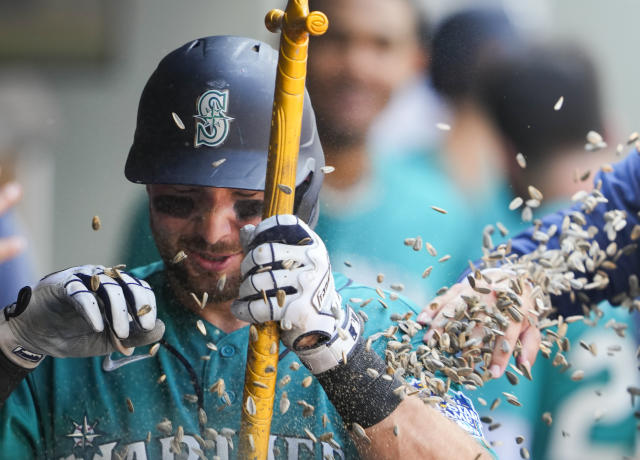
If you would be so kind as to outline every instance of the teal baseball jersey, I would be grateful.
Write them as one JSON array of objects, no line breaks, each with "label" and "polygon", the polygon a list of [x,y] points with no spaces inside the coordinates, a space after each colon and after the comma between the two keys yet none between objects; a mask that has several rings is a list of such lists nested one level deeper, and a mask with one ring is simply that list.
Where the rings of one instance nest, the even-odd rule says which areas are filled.
[{"label": "teal baseball jersey", "polygon": [[[204,321],[206,336],[196,326],[199,316],[181,307],[174,298],[161,263],[131,271],[134,275],[147,280],[155,291],[159,317],[165,322],[166,331],[159,349],[154,356],[148,357],[149,348],[137,349],[133,357],[116,356],[81,359],[46,359],[12,394],[0,412],[0,439],[1,453],[13,459],[110,459],[115,453],[128,460],[218,457],[222,459],[236,458],[249,326],[227,333]],[[275,408],[271,427],[270,458],[298,459],[321,458],[349,459],[359,456],[339,416],[315,379],[305,388],[302,380],[310,374],[293,353],[281,346]],[[391,324],[389,316],[394,313],[416,313],[416,307],[402,298],[387,301],[388,309],[378,302],[372,302],[364,308],[369,319],[365,323],[365,336],[386,330]],[[373,289],[357,285],[343,275],[335,274],[335,281],[344,303],[350,303],[358,310],[359,301],[377,297]],[[471,411],[447,407],[443,412],[461,425],[454,414],[463,412],[466,418],[477,415],[471,405]],[[290,406],[285,413],[280,413],[280,403],[286,391]],[[382,356],[387,341],[377,340],[372,347]],[[181,443],[174,442],[180,426],[183,433]],[[333,439],[317,438],[329,431],[333,433]],[[224,380],[224,389],[220,390],[220,379]],[[312,439],[305,429],[314,434],[316,439]]]}]

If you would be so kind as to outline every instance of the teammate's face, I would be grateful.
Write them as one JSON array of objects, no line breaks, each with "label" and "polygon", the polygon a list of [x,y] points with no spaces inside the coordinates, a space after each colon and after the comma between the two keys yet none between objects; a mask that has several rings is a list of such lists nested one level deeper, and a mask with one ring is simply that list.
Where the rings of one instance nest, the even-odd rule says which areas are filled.
[{"label": "teammate's face", "polygon": [[[261,220],[264,192],[235,189],[190,186],[150,185],[147,188],[150,202],[150,224],[155,241],[175,288],[182,291],[178,294],[187,295],[192,292],[199,297],[206,291],[211,302],[223,302],[237,298],[240,281],[240,265],[243,258],[243,254],[238,232],[243,225],[256,224]],[[188,258],[176,264],[171,263],[178,251],[184,251]],[[218,290],[218,282],[224,274],[226,281],[222,290]]]},{"label": "teammate's face", "polygon": [[404,0],[326,0],[313,5],[329,16],[330,26],[325,36],[310,38],[308,86],[318,120],[326,136],[336,136],[338,141],[349,141],[344,136],[361,140],[375,117],[386,105],[392,92],[418,71],[422,58],[417,37],[416,23],[411,6]]}]

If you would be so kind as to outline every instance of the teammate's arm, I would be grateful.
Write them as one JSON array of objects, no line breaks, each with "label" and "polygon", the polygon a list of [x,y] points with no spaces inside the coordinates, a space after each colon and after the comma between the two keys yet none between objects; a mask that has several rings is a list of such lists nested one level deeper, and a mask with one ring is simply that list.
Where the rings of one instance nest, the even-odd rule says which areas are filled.
[{"label": "teammate's arm", "polygon": [[[631,294],[630,275],[640,276],[640,255],[636,246],[639,235],[640,213],[640,154],[635,151],[615,165],[612,172],[598,174],[595,179],[596,188],[601,190],[572,207],[544,217],[538,230],[546,233],[552,225],[558,229],[545,245],[550,249],[560,248],[563,222],[567,215],[579,213],[578,218],[571,218],[575,222],[584,219],[582,229],[587,230],[591,227],[599,229],[593,238],[602,252],[614,242],[617,248],[609,259],[615,262],[604,270],[609,283],[601,288],[573,289],[585,295],[592,305],[606,299],[615,304],[618,295],[626,292]],[[422,323],[430,323],[438,329],[443,321],[445,312],[450,312],[464,303],[462,296],[476,296],[486,303],[495,302],[495,290],[488,294],[480,294],[464,279],[432,302],[437,308],[425,308],[418,319]],[[520,339],[523,351],[517,361],[529,368],[535,360],[541,335],[526,320],[518,323],[510,322],[504,338],[509,344],[508,350],[515,350],[516,341]],[[512,239],[512,252],[519,255],[534,253],[540,244],[531,237],[537,228],[531,228]],[[562,295],[551,295],[551,304],[564,316],[582,314],[581,303],[573,303],[566,293]],[[499,351],[502,339],[497,344],[491,364],[491,370],[494,377],[502,375],[512,353]],[[524,312],[535,308],[533,299],[525,295],[521,297]],[[627,221],[625,225],[616,232],[607,231],[615,219]],[[575,271],[575,277],[586,277],[592,279],[593,273]],[[502,277],[514,277],[512,272],[505,270]],[[601,195],[607,202],[594,203]]]},{"label": "teammate's arm", "polygon": [[164,324],[156,318],[155,296],[147,283],[124,272],[99,266],[86,265],[54,273],[41,280],[34,289],[27,287],[21,289],[16,302],[0,312],[0,405],[4,402],[25,376],[47,356],[60,357],[83,357],[105,355],[116,350],[130,354],[131,348],[158,341],[164,332]]}]

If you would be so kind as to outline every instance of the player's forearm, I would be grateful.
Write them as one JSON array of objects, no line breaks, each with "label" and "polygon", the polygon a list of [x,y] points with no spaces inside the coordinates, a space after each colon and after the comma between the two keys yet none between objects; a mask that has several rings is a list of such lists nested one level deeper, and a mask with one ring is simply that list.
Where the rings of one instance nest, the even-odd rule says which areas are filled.
[{"label": "player's forearm", "polygon": [[454,458],[469,459],[492,459],[492,455],[467,433],[435,409],[425,404],[416,397],[408,397],[385,419],[365,430],[368,440],[352,434],[362,458],[367,459],[394,459],[398,458],[407,459],[450,459]]},{"label": "player's forearm", "polygon": [[2,407],[13,391],[28,374],[30,370],[18,366],[12,362],[0,351],[0,407]]}]

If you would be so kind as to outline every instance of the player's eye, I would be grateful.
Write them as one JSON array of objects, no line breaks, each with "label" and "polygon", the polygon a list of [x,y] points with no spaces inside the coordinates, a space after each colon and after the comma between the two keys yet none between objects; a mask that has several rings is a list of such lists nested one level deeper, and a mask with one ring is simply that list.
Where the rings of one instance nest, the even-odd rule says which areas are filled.
[{"label": "player's eye", "polygon": [[185,196],[169,195],[159,195],[152,198],[152,207],[158,212],[176,218],[188,218],[194,210],[195,206],[195,202],[193,198]]},{"label": "player's eye", "polygon": [[234,203],[234,208],[236,215],[239,220],[245,220],[261,216],[263,211],[263,200],[239,200]]}]

